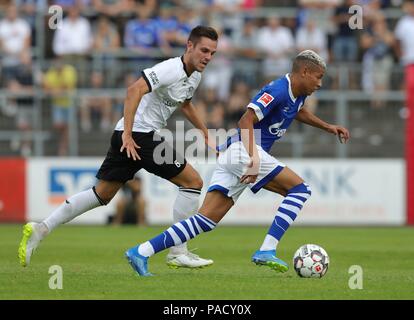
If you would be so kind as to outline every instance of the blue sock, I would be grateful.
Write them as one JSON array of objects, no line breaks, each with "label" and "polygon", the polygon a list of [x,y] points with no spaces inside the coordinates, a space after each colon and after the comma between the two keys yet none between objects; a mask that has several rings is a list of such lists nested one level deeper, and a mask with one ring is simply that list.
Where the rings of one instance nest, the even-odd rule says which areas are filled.
[{"label": "blue sock", "polygon": [[303,183],[289,189],[285,198],[282,202],[279,208],[275,218],[269,229],[266,237],[264,241],[260,250],[274,250],[284,234],[296,218],[298,213],[302,209],[305,202],[311,195],[311,191],[308,185]]},{"label": "blue sock", "polygon": [[163,233],[140,245],[138,250],[139,254],[147,257],[170,247],[178,245],[188,241],[189,240],[202,233],[210,231],[216,227],[216,223],[200,213],[199,213],[185,220],[178,222],[163,232]]}]

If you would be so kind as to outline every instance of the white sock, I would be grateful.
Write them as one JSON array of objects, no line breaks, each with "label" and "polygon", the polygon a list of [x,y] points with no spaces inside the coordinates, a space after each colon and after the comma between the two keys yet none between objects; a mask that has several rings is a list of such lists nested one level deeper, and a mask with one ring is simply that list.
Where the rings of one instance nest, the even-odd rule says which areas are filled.
[{"label": "white sock", "polygon": [[277,247],[279,241],[271,235],[267,234],[261,247],[260,248],[261,251],[275,250]]},{"label": "white sock", "polygon": [[60,225],[64,223],[68,222],[72,220],[76,217],[92,209],[105,204],[99,198],[95,193],[94,189],[89,189],[79,193],[69,198],[55,210],[54,210],[50,216],[43,221],[43,223],[47,228],[49,233],[55,228]]},{"label": "white sock", "polygon": [[148,257],[154,255],[154,250],[152,246],[149,241],[147,241],[140,245],[139,245],[138,249],[138,253],[143,256],[146,257]]},{"label": "white sock", "polygon": [[[199,206],[199,198],[201,190],[189,188],[179,188],[179,192],[174,204],[173,213],[173,219],[174,223],[176,223],[186,219],[196,214],[197,214]],[[182,244],[170,248],[170,254],[175,255],[183,254],[188,252],[187,243]]]}]

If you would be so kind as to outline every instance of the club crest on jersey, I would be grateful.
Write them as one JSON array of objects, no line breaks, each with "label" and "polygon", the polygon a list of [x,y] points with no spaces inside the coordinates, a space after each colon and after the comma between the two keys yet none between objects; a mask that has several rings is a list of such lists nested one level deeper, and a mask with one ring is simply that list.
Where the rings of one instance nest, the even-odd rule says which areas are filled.
[{"label": "club crest on jersey", "polygon": [[265,108],[266,107],[274,100],[274,97],[271,95],[267,93],[263,93],[261,97],[258,100],[258,102],[262,104]]}]

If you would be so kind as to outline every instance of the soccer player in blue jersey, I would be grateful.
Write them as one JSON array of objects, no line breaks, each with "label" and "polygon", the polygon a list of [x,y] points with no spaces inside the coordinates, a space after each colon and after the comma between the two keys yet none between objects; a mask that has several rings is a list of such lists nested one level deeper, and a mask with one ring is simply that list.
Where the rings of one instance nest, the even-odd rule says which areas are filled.
[{"label": "soccer player in blue jersey", "polygon": [[293,62],[292,72],[283,77],[269,83],[252,99],[239,123],[239,133],[228,140],[218,158],[218,164],[213,174],[207,194],[201,207],[196,215],[175,224],[159,235],[126,251],[126,258],[137,273],[142,276],[149,276],[147,261],[154,254],[165,249],[185,242],[204,232],[212,231],[230,209],[247,186],[256,194],[262,188],[278,193],[285,197],[280,205],[261,247],[252,256],[252,262],[258,265],[265,265],[279,272],[286,272],[289,265],[277,257],[276,250],[279,242],[302,208],[311,195],[310,187],[294,172],[268,153],[274,142],[282,137],[294,119],[309,125],[319,128],[337,136],[343,144],[349,139],[349,131],[342,126],[326,123],[302,106],[307,96],[320,88],[326,65],[319,55],[310,50],[305,50],[297,55]]}]

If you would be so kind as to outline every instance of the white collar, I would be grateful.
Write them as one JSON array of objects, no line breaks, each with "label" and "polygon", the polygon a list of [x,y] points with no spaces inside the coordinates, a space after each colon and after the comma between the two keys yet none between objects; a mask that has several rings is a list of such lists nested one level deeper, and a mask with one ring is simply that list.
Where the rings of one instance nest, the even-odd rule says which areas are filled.
[{"label": "white collar", "polygon": [[296,99],[298,98],[295,98],[292,91],[291,86],[290,76],[288,72],[285,76],[287,80],[289,85],[288,86],[289,95],[292,101],[295,102],[296,102]]}]

